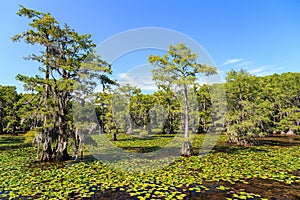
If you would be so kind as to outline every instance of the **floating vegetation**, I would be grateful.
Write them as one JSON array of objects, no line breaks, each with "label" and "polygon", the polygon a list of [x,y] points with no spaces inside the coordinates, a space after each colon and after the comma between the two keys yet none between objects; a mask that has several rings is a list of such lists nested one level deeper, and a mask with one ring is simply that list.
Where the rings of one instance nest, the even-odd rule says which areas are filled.
[{"label": "floating vegetation", "polygon": [[[185,157],[180,157],[169,165],[159,170],[148,172],[129,172],[119,171],[97,160],[91,161],[55,163],[48,165],[41,164],[35,160],[36,148],[24,145],[22,136],[0,136],[0,198],[7,199],[13,199],[27,197],[46,199],[54,198],[61,199],[95,198],[104,194],[108,191],[112,194],[127,194],[129,199],[188,199],[192,197],[200,199],[206,195],[215,195],[219,194],[222,199],[266,199],[271,196],[265,196],[264,191],[260,190],[254,191],[250,184],[271,184],[275,183],[281,187],[291,188],[293,197],[297,197],[300,181],[299,171],[300,167],[300,146],[291,146],[280,148],[269,146],[239,147],[226,145],[227,136],[222,136],[214,150],[204,157],[197,156]],[[157,142],[162,138],[159,135],[150,140],[141,140],[135,139],[135,147],[149,147],[161,144],[165,145],[165,142]],[[199,148],[202,143],[204,135],[196,135],[193,146]],[[127,142],[126,136],[119,136],[124,139],[116,142],[122,148],[133,144]],[[125,161],[115,164],[126,165]],[[136,149],[126,149],[130,151],[136,151]],[[132,162],[137,162],[133,158]]]}]

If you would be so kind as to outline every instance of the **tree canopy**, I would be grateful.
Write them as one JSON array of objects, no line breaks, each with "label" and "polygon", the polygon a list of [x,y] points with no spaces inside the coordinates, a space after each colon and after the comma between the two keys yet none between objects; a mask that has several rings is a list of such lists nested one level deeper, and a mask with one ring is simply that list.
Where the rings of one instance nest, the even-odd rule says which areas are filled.
[{"label": "tree canopy", "polygon": [[[112,82],[106,74],[111,74],[110,65],[94,54],[94,47],[96,46],[91,39],[91,34],[85,34],[81,35],[71,28],[65,23],[62,27],[59,23],[50,13],[44,13],[20,6],[20,9],[17,14],[26,17],[31,21],[27,30],[20,34],[16,35],[12,38],[13,42],[22,40],[28,44],[41,46],[44,49],[38,54],[31,54],[26,58],[30,60],[37,61],[40,65],[39,70],[41,75],[30,77],[22,75],[17,75],[17,79],[24,82],[24,88],[35,93],[34,97],[38,103],[33,106],[35,106],[30,115],[35,117],[37,121],[34,127],[38,133],[37,141],[40,145],[43,144],[43,149],[41,157],[41,161],[48,161],[57,158],[60,160],[65,160],[69,158],[67,150],[69,138],[74,134],[75,128],[72,123],[71,110],[72,91],[73,91],[75,82],[80,80],[98,79],[103,86]],[[94,85],[93,81],[86,81],[85,85]]]},{"label": "tree canopy", "polygon": [[191,144],[188,140],[189,136],[189,118],[190,114],[189,101],[189,97],[188,92],[190,87],[194,85],[197,79],[197,74],[202,73],[208,75],[216,73],[216,68],[202,64],[197,63],[197,54],[191,52],[190,48],[189,48],[182,43],[180,43],[176,46],[170,45],[168,52],[169,53],[162,56],[149,55],[149,62],[154,65],[153,72],[153,79],[159,87],[167,88],[176,86],[175,87],[183,93],[184,99],[184,125],[185,127],[184,132],[186,141],[182,150],[182,154],[188,156],[192,154],[192,149]]}]

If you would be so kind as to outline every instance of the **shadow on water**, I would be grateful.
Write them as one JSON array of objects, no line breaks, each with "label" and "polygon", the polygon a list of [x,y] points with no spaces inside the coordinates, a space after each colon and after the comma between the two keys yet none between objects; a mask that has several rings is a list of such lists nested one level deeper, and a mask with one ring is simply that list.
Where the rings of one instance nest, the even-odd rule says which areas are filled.
[{"label": "shadow on water", "polygon": [[147,153],[155,151],[161,149],[161,147],[159,146],[151,146],[147,147],[121,147],[123,150],[128,151],[135,153]]},{"label": "shadow on water", "polygon": [[[256,194],[260,194],[262,197],[257,197],[253,196],[253,198],[246,198],[249,199],[254,200],[258,199],[265,198],[272,200],[296,200],[300,199],[300,193],[299,195],[300,188],[300,184],[294,184],[290,185],[278,181],[255,178],[253,179],[248,179],[248,184],[237,182],[233,184],[226,182],[205,182],[201,184],[210,189],[207,191],[203,190],[205,191],[197,192],[190,191],[186,194],[188,195],[186,199],[200,200],[204,200],[208,199],[215,200],[230,198],[234,198],[233,194],[237,194],[240,192],[244,192]],[[216,189],[220,186],[224,186],[229,189],[224,190]]]},{"label": "shadow on water", "polygon": [[238,154],[242,151],[243,152],[268,152],[268,150],[263,149],[259,149],[254,146],[255,147],[247,147],[234,145],[234,144],[225,143],[223,144],[219,144],[213,147],[212,150],[209,149],[208,148],[206,152],[205,149],[200,149],[202,150],[196,149],[194,149],[195,156],[196,155],[205,155],[208,153],[219,153],[234,154]]},{"label": "shadow on water", "polygon": [[[261,179],[256,178],[254,179],[248,179],[249,184],[238,182],[233,184],[226,182],[204,182],[200,185],[191,184],[190,188],[195,187],[200,187],[200,192],[191,190],[187,187],[176,188],[177,191],[186,195],[184,199],[189,200],[217,200],[230,198],[231,199],[236,199],[234,195],[238,194],[241,192],[256,194],[260,194],[260,197],[252,196],[254,197],[245,199],[252,200],[257,200],[262,198],[266,198],[272,200],[296,200],[300,199],[300,185],[298,184],[289,185],[278,181]],[[119,187],[113,190],[111,189],[103,191],[96,191],[92,197],[86,198],[91,200],[98,199],[114,199],[135,200],[139,198],[135,197],[131,197],[126,191],[127,188],[122,188],[126,190],[122,192]],[[156,198],[153,194],[155,193],[155,189],[151,194],[150,199]],[[221,185],[228,189],[222,190],[218,189]],[[204,186],[208,190],[201,188]]]},{"label": "shadow on water", "polygon": [[0,145],[3,144],[16,144],[23,143],[24,139],[24,138],[16,136],[7,136],[5,137],[0,137]]},{"label": "shadow on water", "polygon": [[[277,146],[278,147],[285,147],[300,146],[300,137],[298,136],[287,136],[275,135],[271,135],[263,138],[259,138],[254,141],[253,140],[254,146],[244,147],[246,146],[239,146],[235,144],[225,142],[217,144],[217,145],[213,147],[211,153],[216,153],[220,152],[230,154],[236,154],[240,152],[240,151],[255,152],[265,152],[269,151],[265,149],[255,148],[262,146],[273,147]],[[198,153],[198,151],[196,148],[196,153]]]},{"label": "shadow on water", "polygon": [[137,137],[125,138],[121,138],[116,141],[132,141],[147,140],[153,140],[154,138],[149,136],[147,137]]},{"label": "shadow on water", "polygon": [[230,154],[237,154],[241,151],[254,152],[268,152],[267,150],[255,148],[256,147],[244,147],[240,146],[226,145],[218,145],[213,148],[214,151],[212,151],[216,153],[220,152]]},{"label": "shadow on water", "polygon": [[130,194],[124,191],[120,191],[120,189],[118,188],[114,190],[111,189],[103,191],[99,191],[95,192],[95,194],[91,197],[87,198],[83,198],[81,199],[98,200],[98,199],[105,200],[139,200],[137,199],[139,198],[130,196]]},{"label": "shadow on water", "polygon": [[[152,160],[156,160],[170,158],[176,158],[181,155],[180,154],[180,148],[176,147],[168,147],[162,148],[158,146],[154,146],[150,147],[123,147],[119,149],[111,150],[107,152],[101,151],[91,152],[92,156],[94,160],[98,160],[107,162],[112,163],[116,163],[120,161],[129,161],[133,159],[139,159],[145,160],[151,162]],[[85,161],[89,162],[91,160],[93,161],[93,159],[88,159],[86,157],[82,157],[84,158],[79,160],[85,162]],[[130,150],[130,152],[128,151],[123,151],[126,150]]]},{"label": "shadow on water", "polygon": [[10,150],[17,149],[21,149],[26,147],[30,147],[33,145],[29,144],[20,144],[18,145],[10,145],[0,146],[0,151]]},{"label": "shadow on water", "polygon": [[177,135],[175,134],[171,134],[173,135],[167,134],[161,134],[157,135],[151,135],[151,137],[160,138],[173,138]]},{"label": "shadow on water", "polygon": [[11,150],[15,149],[19,149],[32,146],[31,144],[24,144],[24,139],[23,137],[15,136],[4,136],[0,137],[0,151]]},{"label": "shadow on water", "polygon": [[[175,190],[186,195],[185,200],[211,200],[234,199],[238,199],[233,195],[237,195],[241,192],[256,194],[260,194],[260,197],[253,196],[250,198],[237,198],[239,199],[258,200],[264,198],[271,200],[300,200],[300,193],[299,195],[300,188],[299,184],[288,185],[284,183],[278,181],[261,179],[256,178],[254,179],[248,179],[248,184],[237,182],[233,184],[226,182],[204,182],[200,185],[193,184],[189,187],[173,188],[172,193]],[[120,199],[125,200],[135,200],[140,199],[131,195],[125,191],[129,188],[125,187],[118,187],[114,189],[108,189],[103,191],[99,190],[97,186],[92,186],[89,190],[95,193],[90,197],[83,198],[79,196],[75,193],[70,194],[69,199],[76,199],[80,197],[80,199],[93,200],[101,199],[102,200]],[[154,193],[160,190],[153,190],[150,195],[150,199],[160,199],[155,196]],[[198,187],[202,190],[196,192],[188,189],[193,187]],[[228,189],[222,190],[218,189],[221,185]],[[207,189],[202,189],[203,185]]]},{"label": "shadow on water", "polygon": [[267,197],[268,199],[277,200],[300,199],[300,192],[299,194],[300,188],[300,183],[288,184],[282,182],[266,179],[253,178],[253,179],[246,180],[250,183],[249,184],[245,184],[239,182],[233,185],[228,185],[229,187],[234,188],[240,188],[244,189],[249,192],[262,195],[263,197]]},{"label": "shadow on water", "polygon": [[258,146],[276,146],[285,147],[296,146],[300,145],[300,137],[298,136],[291,136],[273,135],[269,135],[268,137],[260,138],[255,141],[255,145]]}]

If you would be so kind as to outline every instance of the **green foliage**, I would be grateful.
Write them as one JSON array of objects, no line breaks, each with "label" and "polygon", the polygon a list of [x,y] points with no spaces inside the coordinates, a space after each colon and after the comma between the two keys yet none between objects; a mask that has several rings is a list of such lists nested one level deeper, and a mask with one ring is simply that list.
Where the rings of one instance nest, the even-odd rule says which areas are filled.
[{"label": "green foliage", "polygon": [[[162,132],[164,133],[171,134],[175,133],[175,131],[179,129],[182,112],[182,110],[180,106],[180,104],[174,93],[170,89],[166,88],[164,90],[160,90],[154,93],[153,97],[158,105],[162,106],[164,110],[164,113],[159,113],[159,111],[157,111],[158,113],[156,118],[158,122],[163,122],[162,126]],[[161,107],[157,107],[158,110]]]},{"label": "green foliage", "polygon": [[226,127],[228,131],[232,136],[231,141],[236,142],[244,141],[243,144],[245,144],[254,138],[263,136],[267,134],[292,131],[294,133],[299,133],[300,124],[299,120],[300,112],[299,88],[300,84],[300,73],[285,73],[281,75],[274,74],[274,75],[263,77],[254,77],[244,70],[240,71],[231,71],[227,74],[225,87],[226,87],[228,106],[228,111],[226,115]]},{"label": "green foliage", "polygon": [[17,114],[21,128],[22,129],[25,131],[37,126],[38,120],[35,116],[37,115],[38,110],[35,110],[36,104],[37,106],[39,102],[38,101],[37,95],[33,93],[26,93],[24,94],[20,94],[20,97],[18,101],[14,103],[17,110]]},{"label": "green foliage", "polygon": [[207,66],[203,64],[199,64],[196,62],[197,56],[194,52],[193,54],[190,49],[182,43],[179,43],[177,46],[171,45],[170,46],[167,54],[161,57],[152,55],[149,56],[149,62],[154,65],[153,74],[153,78],[159,86],[166,86],[175,85],[184,86],[193,85],[197,78],[195,75],[199,73],[212,74],[216,72],[216,69],[213,67]]},{"label": "green foliage", "polygon": [[[228,192],[230,199],[241,199],[254,197],[265,198],[269,196],[244,190],[243,184],[249,185],[253,179],[262,180],[261,183],[272,181],[289,185],[300,183],[300,176],[290,172],[300,169],[300,163],[299,156],[300,150],[299,146],[294,146],[283,148],[269,146],[251,147],[240,147],[224,146],[227,136],[222,136],[215,149],[228,149],[229,151],[220,151],[214,150],[205,157],[193,156],[188,158],[180,157],[170,165],[162,169],[146,173],[124,172],[116,170],[98,161],[72,163],[68,162],[50,165],[36,165],[34,157],[36,151],[34,147],[22,147],[23,137],[14,137],[0,136],[0,197],[25,198],[45,199],[50,198],[63,199],[91,197],[97,192],[106,191],[123,191],[132,196],[141,199],[153,199],[157,198],[164,199],[183,199],[189,195],[189,191],[196,195],[204,194],[208,191],[220,190]],[[166,135],[158,135],[152,140],[142,140],[126,135],[119,135],[120,140],[113,143],[123,148],[135,145],[140,147],[163,146],[168,142]],[[197,135],[193,143],[194,148],[199,148],[204,140],[204,135]],[[124,167],[140,161],[133,158],[132,163],[117,162]],[[209,182],[216,183],[212,188]],[[154,159],[152,164],[157,164]],[[221,186],[218,182],[222,182]]]},{"label": "green foliage", "polygon": [[41,46],[42,50],[38,55],[32,54],[27,57],[28,60],[32,60],[41,63],[39,70],[43,77],[37,75],[32,77],[21,75],[17,75],[18,80],[24,82],[24,89],[30,91],[34,92],[33,98],[30,100],[26,97],[22,101],[29,101],[33,107],[27,113],[23,113],[23,119],[29,121],[33,119],[34,127],[42,137],[37,142],[40,147],[43,142],[43,150],[41,158],[42,161],[49,161],[55,158],[61,160],[65,160],[69,158],[67,150],[68,139],[71,137],[76,140],[74,127],[71,115],[72,92],[77,95],[78,101],[82,100],[95,88],[96,80],[100,82],[104,90],[107,85],[114,83],[108,76],[112,72],[109,64],[100,59],[99,55],[95,55],[94,48],[96,46],[91,39],[91,34],[86,34],[80,35],[66,24],[62,26],[49,13],[45,13],[21,6],[17,14],[26,17],[30,19],[29,28],[25,31],[12,37],[13,42],[22,40],[28,44]]},{"label": "green foliage", "polygon": [[133,134],[134,122],[134,121],[130,113],[131,111],[131,104],[135,96],[141,94],[141,90],[136,87],[131,86],[128,84],[120,86],[118,86],[113,92],[112,107],[113,105],[116,121],[122,129],[123,132],[129,134]]},{"label": "green foliage", "polygon": [[210,125],[212,118],[211,120],[212,112],[212,104],[210,95],[209,86],[207,85],[203,85],[201,86],[195,87],[195,92],[197,96],[197,113],[196,111],[198,129],[197,132],[202,133],[206,133],[208,130],[211,124]]},{"label": "green foliage", "polygon": [[0,84],[0,133],[4,133],[2,132],[9,133],[13,133],[19,129],[20,129],[20,125],[17,113],[16,102],[18,101],[19,97],[19,96],[16,91],[16,87],[14,86],[1,86]]},{"label": "green foliage", "polygon": [[138,94],[134,96],[133,96],[130,101],[129,108],[130,109],[129,113],[135,124],[139,126],[144,127],[144,129],[151,123],[150,118],[150,110],[153,106],[154,102],[154,99],[148,94]]},{"label": "green foliage", "polygon": [[24,139],[25,137],[24,142],[26,144],[33,144],[34,142],[35,137],[36,135],[36,131],[32,130],[29,131],[24,134]]},{"label": "green foliage", "polygon": [[[170,88],[175,88],[183,94],[184,102],[183,100],[184,114],[185,137],[188,141],[189,135],[189,128],[190,106],[191,100],[188,93],[190,88],[194,85],[198,77],[196,76],[200,73],[203,73],[209,75],[216,73],[216,68],[208,66],[204,64],[200,64],[196,62],[197,54],[191,52],[190,48],[189,48],[182,43],[180,43],[176,46],[170,45],[168,52],[169,53],[162,56],[158,56],[150,55],[148,60],[154,67],[152,71],[153,75],[153,79],[159,87],[165,89],[170,90]],[[182,155],[190,155],[193,153],[184,147],[191,145],[187,140],[184,146],[182,150]]]}]

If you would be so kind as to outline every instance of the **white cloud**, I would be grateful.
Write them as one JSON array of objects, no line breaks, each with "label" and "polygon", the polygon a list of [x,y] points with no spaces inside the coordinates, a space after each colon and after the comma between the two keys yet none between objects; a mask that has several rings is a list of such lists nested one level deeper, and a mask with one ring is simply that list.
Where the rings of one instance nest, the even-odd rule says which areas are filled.
[{"label": "white cloud", "polygon": [[119,79],[119,83],[121,84],[125,84],[123,85],[127,84],[134,85],[136,84],[133,77],[131,77],[126,73],[121,73],[119,74],[118,75]]},{"label": "white cloud", "polygon": [[125,77],[126,77],[127,73],[121,73],[117,75],[119,76],[118,77],[122,79]]},{"label": "white cloud", "polygon": [[239,71],[242,68],[247,70],[247,71],[252,68],[253,68],[253,62],[249,60],[243,59],[231,59],[229,60],[228,60],[222,64],[220,72],[220,74],[224,76],[225,78],[227,71],[228,73],[231,69]]},{"label": "white cloud", "polygon": [[248,70],[249,72],[250,73],[257,76],[265,76],[273,74],[281,70],[282,69],[284,68],[282,67],[278,67],[271,65],[264,65],[259,67],[253,68]]},{"label": "white cloud", "polygon": [[270,75],[277,72],[282,70],[283,68],[284,67],[279,67],[275,65],[271,65],[267,64],[260,65],[252,61],[245,59],[233,58],[235,59],[230,59],[223,63],[221,68],[223,69],[219,70],[220,74],[225,77],[227,72],[231,69],[239,71],[237,70],[240,70],[242,68],[248,71],[250,74],[258,76],[263,76]]},{"label": "white cloud", "polygon": [[142,90],[151,91],[157,91],[158,89],[156,85],[149,85],[145,86],[142,86],[141,88]]},{"label": "white cloud", "polygon": [[133,69],[126,73],[122,73],[118,74],[118,81],[121,85],[130,84],[131,86],[135,86],[143,90],[150,91],[155,91],[158,89],[155,83],[152,79],[152,71],[151,73],[152,66],[145,64],[146,65],[141,65]]},{"label": "white cloud", "polygon": [[239,59],[235,58],[237,59],[230,59],[224,62],[222,65],[226,65],[235,64],[240,62],[244,60],[245,59]]},{"label": "white cloud", "polygon": [[264,65],[262,66],[250,69],[247,71],[251,74],[257,74],[265,71],[269,69],[271,66],[267,65]]}]

